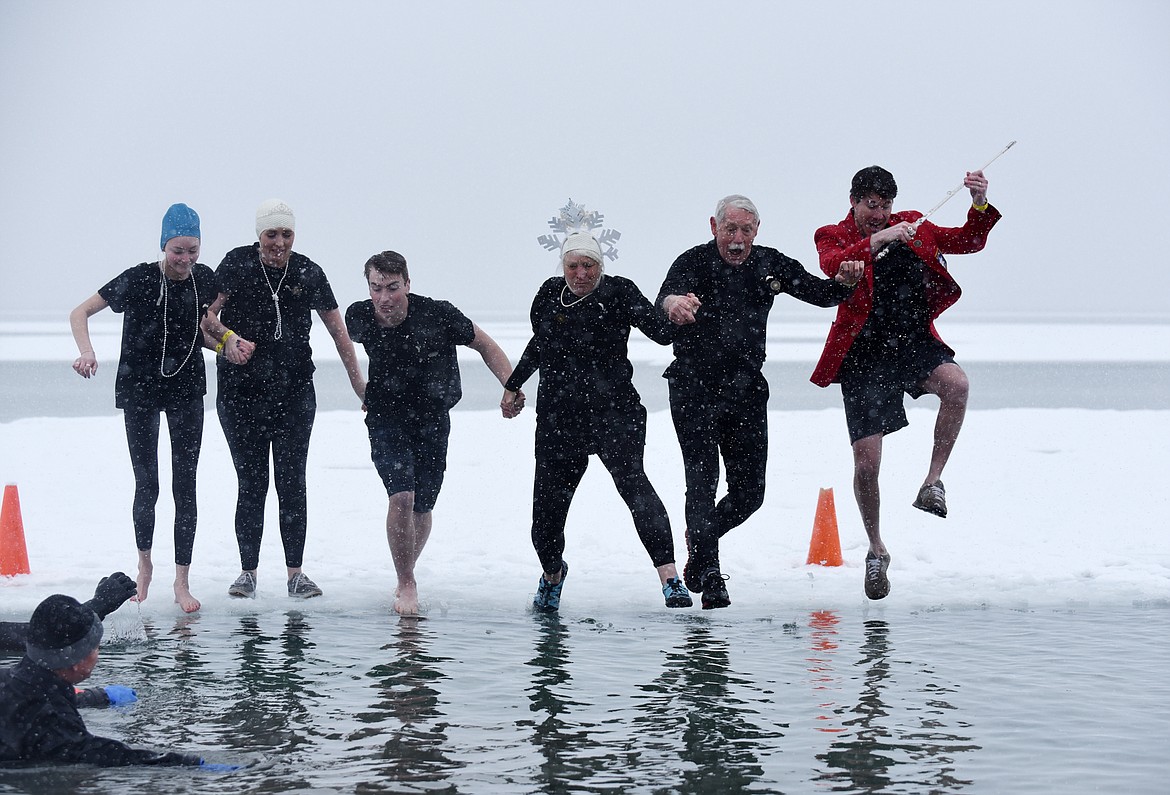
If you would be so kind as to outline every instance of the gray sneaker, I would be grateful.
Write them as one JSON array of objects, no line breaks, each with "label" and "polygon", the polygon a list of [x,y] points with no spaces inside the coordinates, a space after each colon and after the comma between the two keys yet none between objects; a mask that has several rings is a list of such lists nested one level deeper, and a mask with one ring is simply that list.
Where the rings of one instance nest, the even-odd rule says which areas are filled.
[{"label": "gray sneaker", "polygon": [[229,596],[244,598],[255,598],[256,594],[256,580],[255,575],[247,571],[243,571],[228,589]]},{"label": "gray sneaker", "polygon": [[288,593],[290,597],[306,599],[322,595],[322,590],[310,579],[302,572],[297,572],[288,582]]},{"label": "gray sneaker", "polygon": [[948,515],[945,497],[945,489],[941,480],[923,486],[914,502],[913,507],[944,518]]},{"label": "gray sneaker", "polygon": [[889,554],[879,556],[869,551],[865,559],[865,569],[864,588],[867,599],[878,600],[885,598],[889,593],[890,585],[887,575],[887,570],[890,564],[891,558]]}]

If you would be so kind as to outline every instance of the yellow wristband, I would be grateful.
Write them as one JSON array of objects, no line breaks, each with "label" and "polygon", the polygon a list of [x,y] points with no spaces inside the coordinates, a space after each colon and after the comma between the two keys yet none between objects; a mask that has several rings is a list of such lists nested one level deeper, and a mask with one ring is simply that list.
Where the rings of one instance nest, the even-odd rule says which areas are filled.
[{"label": "yellow wristband", "polygon": [[989,203],[985,202],[984,204],[980,205],[972,204],[972,208],[979,212],[983,212],[987,210]]},{"label": "yellow wristband", "polygon": [[224,343],[220,341],[215,348],[215,352],[217,355],[222,354],[224,347]]},{"label": "yellow wristband", "polygon": [[221,337],[221,347],[226,344],[229,338],[234,335],[234,331],[227,329]]}]

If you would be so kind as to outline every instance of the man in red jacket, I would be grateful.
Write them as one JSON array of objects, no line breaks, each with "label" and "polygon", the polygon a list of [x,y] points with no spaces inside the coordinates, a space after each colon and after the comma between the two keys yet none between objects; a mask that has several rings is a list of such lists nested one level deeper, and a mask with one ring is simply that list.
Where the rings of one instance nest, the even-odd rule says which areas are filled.
[{"label": "man in red jacket", "polygon": [[944,255],[979,252],[1001,214],[986,202],[987,181],[981,171],[967,173],[964,183],[972,195],[972,206],[962,228],[937,227],[915,211],[894,213],[891,207],[898,191],[892,173],[875,165],[859,171],[852,180],[849,215],[839,223],[818,229],[814,236],[823,272],[834,275],[843,261],[857,260],[865,262],[864,277],[852,295],[840,307],[811,380],[819,386],[840,382],[855,464],[854,491],[870,544],[866,558],[865,591],[869,599],[884,599],[890,588],[886,572],[891,558],[880,536],[878,475],[884,436],[908,425],[902,395],[935,394],[941,399],[929,469],[913,506],[944,518],[947,511],[941,475],[966,415],[968,377],[954,360],[954,351],[940,339],[933,321],[959,298],[961,290],[949,272]]}]

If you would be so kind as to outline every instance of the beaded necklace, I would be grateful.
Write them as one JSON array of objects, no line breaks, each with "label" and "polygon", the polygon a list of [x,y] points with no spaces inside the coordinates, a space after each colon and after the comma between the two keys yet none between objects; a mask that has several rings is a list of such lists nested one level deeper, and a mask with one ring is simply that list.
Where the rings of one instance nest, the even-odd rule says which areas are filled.
[{"label": "beaded necklace", "polygon": [[191,358],[200,334],[200,311],[195,273],[193,265],[190,275],[194,297],[195,315],[195,331],[190,347],[186,356],[177,368],[171,374],[165,373],[165,363],[168,332],[167,313],[169,301],[169,287],[165,272],[165,263],[160,263],[160,294],[162,298],[163,310],[163,335],[162,352],[160,360],[160,374],[165,378],[171,378],[178,374]]},{"label": "beaded necklace", "polygon": [[278,295],[289,269],[289,262],[283,267],[282,274],[274,290],[267,274],[267,269],[262,260],[258,250],[258,261],[262,271],[267,286],[274,304],[276,315],[276,325],[273,338],[275,340],[281,340],[283,335],[281,306]]}]

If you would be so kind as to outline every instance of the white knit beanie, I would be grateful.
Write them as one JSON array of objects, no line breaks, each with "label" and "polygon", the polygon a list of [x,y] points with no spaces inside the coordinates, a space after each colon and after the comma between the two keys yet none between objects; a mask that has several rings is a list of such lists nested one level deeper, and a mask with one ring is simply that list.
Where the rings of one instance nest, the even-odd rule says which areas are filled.
[{"label": "white knit beanie", "polygon": [[575,252],[583,254],[594,260],[599,264],[603,263],[602,251],[598,242],[589,232],[576,232],[567,236],[561,248],[561,258],[564,259],[565,255],[571,252]]},{"label": "white knit beanie", "polygon": [[270,199],[261,203],[256,212],[256,232],[258,237],[267,230],[285,228],[295,232],[295,218],[292,209],[284,201],[277,199]]}]

